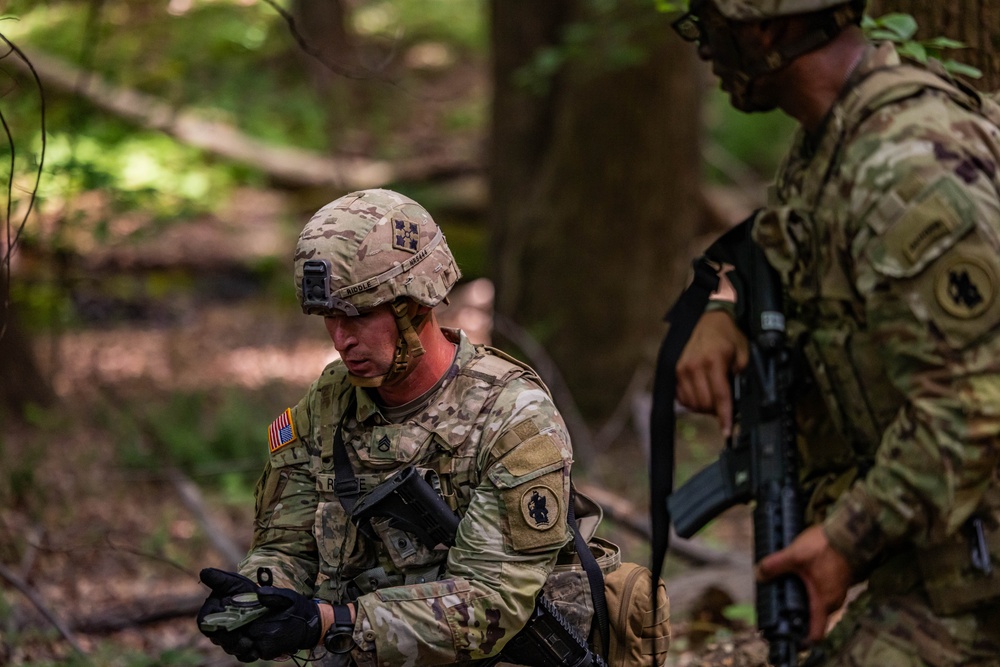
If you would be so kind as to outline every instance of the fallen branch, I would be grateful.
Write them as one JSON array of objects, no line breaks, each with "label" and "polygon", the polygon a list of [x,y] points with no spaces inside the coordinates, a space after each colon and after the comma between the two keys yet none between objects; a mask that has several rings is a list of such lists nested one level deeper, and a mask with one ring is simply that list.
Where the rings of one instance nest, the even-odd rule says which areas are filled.
[{"label": "fallen branch", "polygon": [[73,626],[77,631],[92,634],[109,633],[136,626],[184,617],[194,618],[204,601],[206,593],[200,592],[196,594],[162,596],[129,600],[109,606],[85,618],[74,619]]},{"label": "fallen branch", "polygon": [[[576,488],[603,508],[606,517],[637,535],[647,540],[652,538],[646,513],[638,510],[632,502],[613,493],[591,485],[574,481]],[[750,561],[748,557],[723,552],[709,547],[698,541],[682,538],[672,532],[670,540],[670,554],[680,558],[697,567],[734,568],[749,567]]]},{"label": "fallen branch", "polygon": [[[139,91],[114,85],[96,73],[88,72],[46,54],[32,51],[29,59],[46,88],[82,96],[96,107],[144,128],[163,132],[186,144],[257,169],[281,183],[302,187],[326,187],[346,191],[376,187],[399,181],[418,181],[479,171],[482,165],[470,157],[425,156],[392,162],[360,158],[332,158],[300,149],[270,144],[248,136],[231,124],[207,119],[195,112],[176,108],[163,100]],[[5,63],[26,72],[27,66],[17,59],[5,59]]]},{"label": "fallen branch", "polygon": [[83,655],[87,653],[78,642],[69,627],[51,610],[47,607],[39,594],[20,577],[0,562],[0,577],[5,580],[20,591],[57,630],[73,649]]},{"label": "fallen branch", "polygon": [[195,518],[216,549],[234,569],[243,558],[246,550],[240,548],[214,521],[206,509],[200,490],[184,473],[174,466],[168,466],[166,473],[185,506]]}]

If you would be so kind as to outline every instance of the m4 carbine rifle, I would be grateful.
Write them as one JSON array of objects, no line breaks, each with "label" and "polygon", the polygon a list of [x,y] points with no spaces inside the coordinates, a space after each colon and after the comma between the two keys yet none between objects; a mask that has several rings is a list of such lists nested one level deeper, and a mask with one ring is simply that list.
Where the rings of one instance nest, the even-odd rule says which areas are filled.
[{"label": "m4 carbine rifle", "polygon": [[[758,246],[750,243],[748,267],[741,279],[749,297],[749,353],[747,366],[733,381],[734,430],[719,458],[690,479],[667,498],[668,513],[678,535],[688,539],[719,514],[738,503],[754,503],[753,516],[755,562],[788,546],[803,528],[803,507],[800,499],[793,395],[794,372],[792,354],[786,335],[780,282]],[[769,663],[776,667],[797,665],[797,654],[808,631],[808,601],[802,581],[796,575],[786,575],[756,587],[756,624],[769,644]]]},{"label": "m4 carbine rifle", "polygon": [[[363,533],[375,540],[376,536],[370,524],[371,519],[388,518],[391,526],[412,534],[428,548],[454,545],[460,519],[437,493],[429,482],[411,466],[407,466],[360,498],[351,512],[351,519]],[[591,650],[586,640],[581,637],[549,600],[539,593],[535,608],[525,626],[506,644],[497,660],[532,667],[607,667],[602,657]]]}]

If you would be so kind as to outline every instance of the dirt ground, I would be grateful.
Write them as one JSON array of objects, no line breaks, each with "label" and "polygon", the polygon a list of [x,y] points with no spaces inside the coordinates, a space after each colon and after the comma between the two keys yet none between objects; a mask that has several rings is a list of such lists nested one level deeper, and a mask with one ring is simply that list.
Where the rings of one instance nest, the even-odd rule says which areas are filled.
[{"label": "dirt ground", "polygon": [[[202,567],[232,565],[210,533],[225,536],[240,552],[249,545],[252,502],[246,495],[233,497],[210,478],[228,471],[209,472],[194,481],[204,515],[192,508],[191,489],[178,480],[165,460],[162,468],[130,466],[121,451],[122,422],[149,417],[150,407],[178,392],[203,391],[209,399],[233,391],[272,411],[256,415],[262,433],[273,414],[294,403],[334,353],[320,322],[279,305],[267,293],[222,300],[192,296],[165,304],[161,312],[111,324],[104,323],[36,340],[36,354],[60,397],[58,406],[30,415],[27,423],[7,421],[0,431],[0,665],[85,664],[114,665],[239,665],[197,633],[192,616],[205,592],[196,575]],[[674,645],[668,665],[760,665],[761,649],[743,621],[730,619],[723,611],[748,603],[749,569],[696,572],[675,563],[668,568],[668,587],[674,602]],[[124,248],[88,257],[93,271],[114,269],[124,275],[170,249],[190,264],[199,257],[216,262],[219,248],[260,258],[289,243],[266,222],[285,202],[263,193],[246,193],[230,216],[176,230],[156,248]],[[645,465],[618,467],[622,456],[638,461],[645,455],[627,435],[586,467],[586,475],[638,507],[644,518]],[[444,325],[463,327],[477,342],[490,342],[492,286],[485,280],[463,284],[442,316]],[[721,552],[748,553],[749,529],[745,512],[733,511],[714,525],[707,543]],[[626,559],[646,563],[649,549],[645,539],[608,522],[610,537],[621,544]],[[246,459],[232,462],[229,468],[252,476],[258,452],[248,452]],[[140,431],[138,447],[157,452],[158,443]]]}]

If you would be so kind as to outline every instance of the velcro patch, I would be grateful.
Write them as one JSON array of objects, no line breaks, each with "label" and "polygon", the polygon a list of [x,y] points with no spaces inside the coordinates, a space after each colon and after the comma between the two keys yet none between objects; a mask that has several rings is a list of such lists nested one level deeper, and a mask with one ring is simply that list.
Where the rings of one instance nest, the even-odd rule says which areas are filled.
[{"label": "velcro patch", "polygon": [[275,419],[268,428],[268,439],[270,452],[273,453],[292,442],[297,438],[292,420],[291,411],[289,407]]},{"label": "velcro patch", "polygon": [[527,483],[502,492],[502,498],[507,509],[507,522],[510,533],[511,546],[517,551],[530,552],[560,546],[566,541],[567,524],[563,499],[564,471],[560,469],[543,475]]},{"label": "velcro patch", "polygon": [[956,318],[967,319],[978,317],[987,311],[992,304],[996,292],[995,277],[990,266],[976,258],[959,256],[955,258],[942,268],[936,279],[935,292],[938,303],[944,311]]},{"label": "velcro patch", "polygon": [[521,497],[521,512],[527,526],[537,530],[546,530],[552,528],[560,519],[560,515],[558,499],[553,490],[545,486],[537,485],[525,490]]},{"label": "velcro patch", "polygon": [[416,253],[418,249],[419,229],[418,225],[414,222],[407,220],[397,220],[393,219],[393,247],[411,253]]}]

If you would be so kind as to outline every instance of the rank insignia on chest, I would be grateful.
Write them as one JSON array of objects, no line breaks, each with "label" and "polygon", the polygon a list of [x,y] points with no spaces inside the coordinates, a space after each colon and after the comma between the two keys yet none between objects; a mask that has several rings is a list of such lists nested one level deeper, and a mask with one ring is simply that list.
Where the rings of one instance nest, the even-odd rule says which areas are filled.
[{"label": "rank insignia on chest", "polygon": [[389,425],[375,428],[372,433],[369,448],[369,452],[372,459],[383,460],[395,460],[398,447],[398,440],[400,436],[399,428],[392,425]]},{"label": "rank insignia on chest", "polygon": [[271,424],[268,429],[268,435],[269,449],[272,453],[293,442],[296,438],[295,431],[290,409],[286,409]]}]

